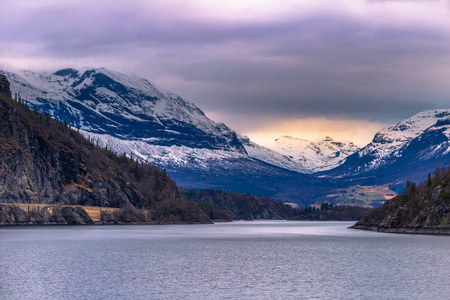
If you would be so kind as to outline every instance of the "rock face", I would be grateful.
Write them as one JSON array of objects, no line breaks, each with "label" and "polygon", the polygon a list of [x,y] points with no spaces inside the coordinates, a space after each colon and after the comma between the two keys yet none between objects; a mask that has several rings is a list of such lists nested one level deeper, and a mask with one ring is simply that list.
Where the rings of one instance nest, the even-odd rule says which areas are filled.
[{"label": "rock face", "polygon": [[10,84],[6,77],[2,75],[0,75],[0,94],[4,94],[7,97],[11,97]]},{"label": "rock face", "polygon": [[408,188],[403,195],[398,196],[388,201],[382,206],[376,209],[371,213],[364,217],[350,228],[378,231],[382,232],[405,233],[444,234],[450,234],[450,196],[449,171],[444,178],[436,187],[436,184],[422,184],[417,187],[413,185]]}]

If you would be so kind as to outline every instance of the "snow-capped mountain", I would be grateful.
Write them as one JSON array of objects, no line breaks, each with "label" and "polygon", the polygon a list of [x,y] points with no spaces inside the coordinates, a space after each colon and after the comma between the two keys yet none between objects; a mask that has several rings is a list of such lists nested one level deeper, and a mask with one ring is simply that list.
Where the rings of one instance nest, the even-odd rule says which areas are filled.
[{"label": "snow-capped mountain", "polygon": [[294,165],[298,166],[297,170],[301,170],[306,173],[312,173],[332,169],[342,164],[348,156],[359,150],[359,147],[352,142],[344,141],[341,142],[335,141],[330,137],[326,137],[315,141],[311,141],[287,136],[282,136],[269,145],[268,147],[288,158]]},{"label": "snow-capped mountain", "polygon": [[[278,138],[272,149],[261,146],[238,134],[224,124],[212,121],[194,104],[134,74],[123,74],[103,68],[98,69],[86,68],[81,70],[65,69],[52,73],[40,73],[29,71],[14,73],[0,71],[10,81],[13,98],[16,93],[30,105],[43,112],[50,113],[53,118],[64,120],[100,145],[109,147],[118,153],[126,153],[166,168],[180,186],[217,188],[263,195],[290,202],[308,204],[327,193],[333,187],[326,179],[366,177],[370,185],[378,181],[397,180],[413,173],[419,176],[449,162],[450,109],[425,111],[379,132],[370,144],[353,154],[358,148],[350,142],[335,142],[329,138],[312,142],[286,137]],[[321,172],[319,178],[304,174],[329,169],[342,163],[338,168]]]},{"label": "snow-capped mountain", "polygon": [[450,109],[435,109],[421,112],[392,126],[383,129],[377,133],[369,144],[354,154],[348,157],[345,163],[329,172],[325,172],[326,176],[343,177],[377,177],[377,182],[384,179],[395,178],[399,180],[407,178],[412,179],[416,178],[419,180],[436,167],[448,165],[450,158]]},{"label": "snow-capped mountain", "polygon": [[311,184],[322,186],[327,185],[326,181],[294,172],[302,168],[294,164],[288,158],[273,151],[257,145],[238,135],[224,124],[215,122],[206,117],[204,113],[192,103],[134,74],[125,74],[105,69],[86,68],[81,70],[65,69],[52,73],[42,73],[27,71],[16,73],[1,71],[10,81],[13,98],[16,93],[31,106],[42,112],[49,112],[53,118],[64,120],[100,145],[107,146],[119,154],[124,153],[161,166],[167,169],[181,187],[210,187],[264,195],[291,202],[310,201],[314,192]]},{"label": "snow-capped mountain", "polygon": [[195,148],[230,151],[245,154],[244,148],[233,131],[224,124],[215,122],[206,117],[202,111],[193,104],[171,92],[155,86],[149,81],[134,74],[123,74],[103,68],[99,69],[90,69],[81,70],[66,69],[51,73],[38,73],[30,71],[24,71],[19,74],[2,72],[10,81],[13,94],[17,93],[32,106],[36,106],[38,110],[48,112],[55,118],[65,120],[74,127],[89,133],[95,134],[100,139],[105,135],[128,141],[140,141],[150,145],[167,146],[184,146]]}]

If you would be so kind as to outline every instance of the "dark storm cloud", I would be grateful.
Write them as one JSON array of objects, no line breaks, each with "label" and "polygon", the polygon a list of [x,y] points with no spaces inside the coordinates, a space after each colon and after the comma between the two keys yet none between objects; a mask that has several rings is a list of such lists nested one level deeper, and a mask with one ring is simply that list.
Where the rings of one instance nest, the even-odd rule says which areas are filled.
[{"label": "dark storm cloud", "polygon": [[308,13],[294,12],[271,18],[249,19],[234,19],[203,15],[188,5],[171,1],[167,4],[151,1],[82,1],[71,3],[50,1],[47,6],[18,6],[11,1],[9,10],[0,13],[0,25],[7,28],[0,39],[0,55],[11,55],[9,47],[24,55],[47,58],[95,61],[100,64],[113,60],[124,68],[145,76],[187,97],[202,108],[212,112],[222,112],[240,119],[244,115],[262,119],[267,117],[292,118],[323,116],[384,121],[402,118],[424,109],[447,106],[450,92],[445,77],[449,75],[450,59],[450,29],[435,22],[425,22],[434,18],[417,15],[418,24],[414,23],[414,12],[411,18],[403,20],[401,16],[397,20],[393,14],[380,19],[339,9],[316,10]]}]

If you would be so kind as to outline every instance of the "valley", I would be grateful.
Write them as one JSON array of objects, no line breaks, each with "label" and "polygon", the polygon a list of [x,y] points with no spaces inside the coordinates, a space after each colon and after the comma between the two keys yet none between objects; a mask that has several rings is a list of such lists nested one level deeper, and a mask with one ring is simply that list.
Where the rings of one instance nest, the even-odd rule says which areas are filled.
[{"label": "valley", "polygon": [[62,120],[98,146],[166,170],[180,188],[215,189],[269,197],[282,202],[294,203],[301,206],[316,205],[328,201],[338,205],[380,206],[388,199],[403,191],[407,180],[422,181],[437,165],[446,166],[450,160],[449,123],[450,110],[445,109],[425,111],[384,129],[377,133],[369,144],[361,148],[348,141],[336,141],[329,137],[313,141],[309,141],[287,136],[280,137],[267,147],[259,145],[225,125],[211,120],[193,103],[185,100],[171,91],[166,90],[135,74],[121,73],[104,68],[85,68],[79,70],[65,69],[50,73],[41,73],[26,71],[15,73],[0,71],[9,78],[13,97],[20,97],[30,107],[57,120]]},{"label": "valley", "polygon": [[372,186],[366,186],[356,185],[345,188],[339,188],[334,190],[332,194],[326,195],[326,197],[329,201],[338,205],[347,205],[367,207],[374,207],[381,206],[385,201],[390,199],[396,196],[398,194],[396,192],[391,190],[388,185]]}]

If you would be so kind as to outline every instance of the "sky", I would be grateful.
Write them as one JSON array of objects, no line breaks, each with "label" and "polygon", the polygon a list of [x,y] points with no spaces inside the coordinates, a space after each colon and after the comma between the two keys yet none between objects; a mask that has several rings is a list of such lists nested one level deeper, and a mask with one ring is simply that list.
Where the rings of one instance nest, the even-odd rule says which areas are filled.
[{"label": "sky", "polygon": [[182,1],[168,0],[72,0],[3,0],[0,15],[0,68],[9,70],[24,69],[39,71],[53,71],[66,67],[105,67],[119,71],[134,72],[196,104],[213,120],[224,123],[258,143],[265,144],[282,135],[311,139],[331,136],[337,140],[351,140],[362,146],[370,141],[376,131],[426,109],[450,107],[450,0],[257,0],[235,0],[221,1],[199,0]]}]

